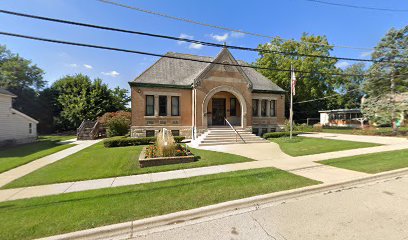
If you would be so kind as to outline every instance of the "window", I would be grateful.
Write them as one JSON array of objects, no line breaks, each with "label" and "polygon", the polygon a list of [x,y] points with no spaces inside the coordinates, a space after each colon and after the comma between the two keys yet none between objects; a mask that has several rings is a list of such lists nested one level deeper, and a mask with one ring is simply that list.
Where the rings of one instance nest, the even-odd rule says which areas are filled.
[{"label": "window", "polygon": [[180,131],[178,130],[171,130],[172,135],[175,136],[180,136]]},{"label": "window", "polygon": [[155,135],[155,131],[153,130],[146,130],[146,137],[154,137]]},{"label": "window", "polygon": [[259,128],[252,128],[252,133],[256,135],[258,135],[259,134],[258,129]]},{"label": "window", "polygon": [[262,127],[260,136],[262,136],[268,132],[268,129],[267,128],[263,128]]},{"label": "window", "polygon": [[179,97],[177,96],[172,96],[171,99],[171,115],[174,116],[180,116],[179,107]]},{"label": "window", "polygon": [[154,116],[154,96],[152,95],[146,95],[146,106],[145,115],[148,116]]},{"label": "window", "polygon": [[271,100],[270,105],[270,116],[272,117],[276,116],[276,100]]},{"label": "window", "polygon": [[235,116],[237,115],[236,106],[237,108],[236,104],[237,100],[236,98],[231,98],[230,101],[230,116]]},{"label": "window", "polygon": [[252,112],[253,114],[251,115],[256,116],[258,115],[258,101],[260,100],[256,99],[253,99],[252,102]]},{"label": "window", "polygon": [[267,102],[267,100],[261,100],[261,115],[262,117],[266,117]]},{"label": "window", "polygon": [[30,123],[28,124],[29,134],[32,134],[32,123]]},{"label": "window", "polygon": [[159,96],[159,116],[167,116],[167,96]]}]

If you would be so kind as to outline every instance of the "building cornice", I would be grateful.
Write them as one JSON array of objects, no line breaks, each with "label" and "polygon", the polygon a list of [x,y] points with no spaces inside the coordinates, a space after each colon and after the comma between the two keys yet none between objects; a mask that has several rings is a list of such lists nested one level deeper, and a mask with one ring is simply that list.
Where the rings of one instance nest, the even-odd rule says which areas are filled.
[{"label": "building cornice", "polygon": [[252,93],[267,93],[280,94],[284,94],[288,91],[284,91],[268,90],[254,90],[256,89],[252,90]]},{"label": "building cornice", "polygon": [[190,85],[182,85],[164,84],[146,83],[129,82],[129,85],[132,87],[149,88],[164,88],[181,89],[192,89],[192,86]]}]

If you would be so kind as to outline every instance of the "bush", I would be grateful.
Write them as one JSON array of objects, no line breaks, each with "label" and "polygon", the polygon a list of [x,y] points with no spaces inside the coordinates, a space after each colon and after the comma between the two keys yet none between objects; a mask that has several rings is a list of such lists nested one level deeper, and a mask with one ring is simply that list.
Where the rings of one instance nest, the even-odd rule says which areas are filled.
[{"label": "bush", "polygon": [[109,112],[104,114],[98,121],[106,128],[106,132],[108,137],[120,136],[124,136],[129,133],[129,131],[131,123],[131,113],[129,112],[125,112],[121,111],[119,112]]},{"label": "bush", "polygon": [[322,132],[323,126],[322,124],[314,124],[313,127],[313,131],[320,132]]},{"label": "bush", "polygon": [[[114,147],[124,147],[129,146],[146,145],[154,143],[156,141],[156,137],[133,138],[126,137],[112,137],[114,138],[105,139],[103,143],[105,147],[109,148]],[[176,143],[179,143],[185,139],[185,137],[181,136],[175,136],[174,138]]]},{"label": "bush", "polygon": [[[265,133],[262,137],[266,139],[271,138],[275,138],[288,137],[290,136],[290,132],[271,132],[269,133]],[[298,136],[296,135],[301,134],[301,132],[295,131],[293,133],[292,131],[292,136]]]}]

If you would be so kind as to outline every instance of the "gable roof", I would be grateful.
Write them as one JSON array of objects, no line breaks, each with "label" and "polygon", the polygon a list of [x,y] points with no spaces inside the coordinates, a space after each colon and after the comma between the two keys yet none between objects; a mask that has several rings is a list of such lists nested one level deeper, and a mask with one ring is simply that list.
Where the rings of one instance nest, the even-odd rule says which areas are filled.
[{"label": "gable roof", "polygon": [[[162,57],[137,77],[129,84],[146,84],[181,87],[186,88],[191,88],[195,80],[212,64],[210,63],[184,60],[166,57]],[[253,91],[278,92],[285,92],[284,90],[270,80],[254,69],[249,67],[239,67],[241,72],[245,75],[252,84]],[[217,59],[222,52],[227,51],[230,55],[228,49],[224,48],[215,58],[211,57],[186,54],[169,52],[165,54],[165,56],[174,57],[185,58],[193,60],[213,62]],[[236,60],[237,63],[244,66],[250,66],[249,64],[240,60]]]},{"label": "gable roof", "polygon": [[14,98],[17,97],[16,95],[7,90],[3,88],[0,88],[0,94],[9,96]]}]

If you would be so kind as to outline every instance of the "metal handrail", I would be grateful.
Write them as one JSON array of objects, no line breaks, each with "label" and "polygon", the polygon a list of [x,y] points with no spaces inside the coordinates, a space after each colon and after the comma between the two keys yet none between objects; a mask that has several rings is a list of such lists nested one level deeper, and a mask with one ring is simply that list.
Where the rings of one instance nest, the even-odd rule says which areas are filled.
[{"label": "metal handrail", "polygon": [[93,138],[97,138],[99,134],[99,123],[100,122],[96,121],[90,133],[90,137]]},{"label": "metal handrail", "polygon": [[81,124],[77,129],[77,137],[79,137],[80,132],[81,132],[85,125],[85,120],[83,120]]},{"label": "metal handrail", "polygon": [[[224,119],[229,126],[235,131],[237,137],[237,134],[246,145],[246,142],[245,141],[239,133],[231,124],[225,117]],[[237,138],[236,141],[237,143]]]}]

